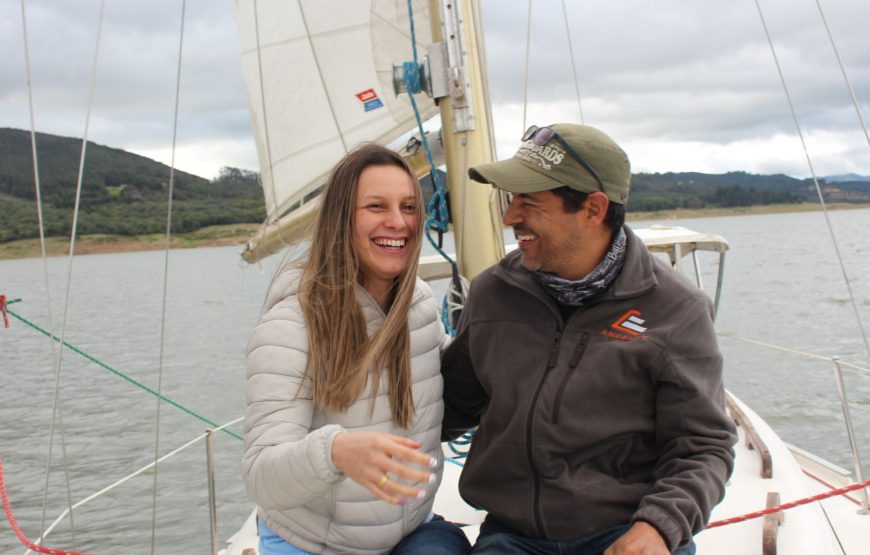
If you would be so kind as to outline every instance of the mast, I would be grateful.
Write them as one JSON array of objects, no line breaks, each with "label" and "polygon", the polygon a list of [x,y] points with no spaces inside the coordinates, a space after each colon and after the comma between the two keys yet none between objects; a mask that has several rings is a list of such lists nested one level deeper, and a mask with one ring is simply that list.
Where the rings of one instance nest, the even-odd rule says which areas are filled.
[{"label": "mast", "polygon": [[470,279],[499,260],[504,254],[501,215],[493,189],[480,184],[469,184],[468,168],[483,163],[492,162],[494,155],[490,119],[480,38],[477,33],[474,0],[429,0],[430,19],[433,43],[443,41],[446,54],[449,95],[439,100],[442,126],[441,130],[446,164],[451,214],[456,247],[456,258],[461,274]]}]

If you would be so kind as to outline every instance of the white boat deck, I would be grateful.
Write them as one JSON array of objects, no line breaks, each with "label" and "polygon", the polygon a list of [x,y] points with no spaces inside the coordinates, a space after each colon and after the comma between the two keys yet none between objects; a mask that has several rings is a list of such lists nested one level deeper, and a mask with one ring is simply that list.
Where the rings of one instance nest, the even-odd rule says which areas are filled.
[{"label": "white boat deck", "polygon": [[[776,553],[791,555],[863,554],[868,552],[870,541],[870,515],[861,512],[857,496],[839,496],[786,510],[779,526],[767,524],[764,517],[708,529],[695,537],[698,555],[764,555]],[[735,471],[726,489],[725,499],[713,510],[711,522],[736,517],[765,509],[769,492],[778,492],[781,505],[852,483],[847,472],[810,454],[789,448],[758,415],[738,400],[734,399],[770,452],[772,476],[766,479],[761,476],[762,465],[758,450],[746,447],[746,427],[738,426],[739,441],[736,447]],[[466,504],[459,495],[457,486],[461,469],[460,462],[445,459],[443,480],[435,501],[434,510],[449,520],[463,525],[467,536],[474,542],[485,513]],[[230,541],[223,555],[253,555],[257,551],[244,551],[256,548],[256,531],[253,513],[241,530]],[[766,526],[773,529],[768,538],[768,551],[764,550]],[[453,455],[445,446],[445,458]]]}]

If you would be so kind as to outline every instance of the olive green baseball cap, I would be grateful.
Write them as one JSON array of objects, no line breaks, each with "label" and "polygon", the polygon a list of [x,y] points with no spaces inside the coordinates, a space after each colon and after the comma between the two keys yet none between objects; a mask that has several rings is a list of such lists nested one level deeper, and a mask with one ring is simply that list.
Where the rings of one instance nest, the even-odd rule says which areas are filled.
[{"label": "olive green baseball cap", "polygon": [[496,162],[479,165],[468,169],[471,179],[514,193],[530,193],[549,190],[564,186],[586,193],[603,191],[612,202],[625,205],[628,200],[631,174],[628,156],[617,143],[600,130],[589,126],[565,123],[540,128],[533,126],[524,134],[523,141],[513,158]]}]

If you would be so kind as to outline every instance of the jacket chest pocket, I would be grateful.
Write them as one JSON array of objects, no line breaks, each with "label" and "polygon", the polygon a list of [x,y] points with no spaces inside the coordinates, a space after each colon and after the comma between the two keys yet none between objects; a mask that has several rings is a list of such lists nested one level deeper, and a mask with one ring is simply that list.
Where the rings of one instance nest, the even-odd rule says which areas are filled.
[{"label": "jacket chest pocket", "polygon": [[563,400],[565,390],[572,375],[576,370],[585,352],[589,342],[590,337],[590,333],[583,333],[573,351],[568,363],[568,368],[565,374],[561,378],[558,383],[553,407],[552,420],[553,424],[558,424],[560,419],[561,407]]},{"label": "jacket chest pocket", "polygon": [[635,344],[612,341],[605,338],[594,336],[587,332],[582,334],[570,345],[563,345],[551,384],[549,397],[552,401],[548,416],[551,423],[555,425],[586,427],[594,422],[607,421],[616,415],[628,422],[654,417],[655,393],[656,385],[649,368],[657,352],[653,346],[640,341]]}]

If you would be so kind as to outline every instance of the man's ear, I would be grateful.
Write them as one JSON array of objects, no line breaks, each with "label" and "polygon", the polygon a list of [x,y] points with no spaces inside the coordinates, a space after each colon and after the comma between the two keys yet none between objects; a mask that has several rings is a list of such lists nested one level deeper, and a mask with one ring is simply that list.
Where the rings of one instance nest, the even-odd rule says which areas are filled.
[{"label": "man's ear", "polygon": [[592,224],[601,224],[605,219],[609,205],[609,200],[605,193],[598,191],[589,194],[584,202],[586,208],[587,220],[588,218]]}]

